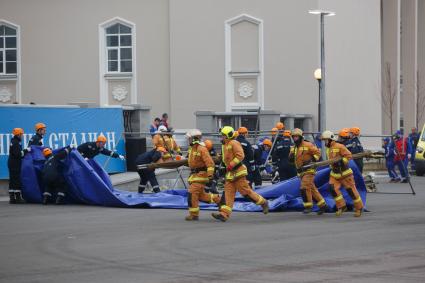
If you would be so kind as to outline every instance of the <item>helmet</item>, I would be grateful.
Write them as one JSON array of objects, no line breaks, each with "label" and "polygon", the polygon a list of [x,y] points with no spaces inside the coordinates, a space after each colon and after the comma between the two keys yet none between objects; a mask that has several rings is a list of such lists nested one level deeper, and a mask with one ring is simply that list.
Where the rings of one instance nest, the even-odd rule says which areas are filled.
[{"label": "helmet", "polygon": [[157,147],[156,150],[157,151],[165,153],[168,151],[163,147]]},{"label": "helmet", "polygon": [[200,137],[202,136],[202,132],[200,130],[196,129],[191,129],[193,130],[190,130],[185,134],[186,138]]},{"label": "helmet", "polygon": [[157,132],[167,132],[168,130],[166,126],[162,125],[161,124],[158,128]]},{"label": "helmet", "polygon": [[343,138],[349,138],[350,130],[349,128],[344,128],[340,130],[338,135]]},{"label": "helmet", "polygon": [[350,130],[351,133],[353,133],[353,135],[358,136],[360,135],[360,128],[358,127],[352,127]]},{"label": "helmet", "polygon": [[46,128],[46,125],[43,123],[39,123],[35,124],[35,130],[37,131],[41,129]]},{"label": "helmet", "polygon": [[247,134],[248,133],[248,129],[245,127],[241,127],[238,129],[238,133],[241,134]]},{"label": "helmet", "polygon": [[23,134],[24,132],[22,128],[14,128],[12,132],[12,133],[14,136]]},{"label": "helmet", "polygon": [[99,142],[106,143],[107,141],[106,137],[103,135],[99,135],[97,138],[96,142]]},{"label": "helmet", "polygon": [[276,135],[278,131],[278,128],[272,128],[271,130],[271,134],[274,135]]},{"label": "helmet", "polygon": [[52,154],[52,150],[49,148],[44,148],[43,151],[43,155],[46,157]]},{"label": "helmet", "polygon": [[276,123],[276,127],[278,130],[282,130],[285,129],[285,125],[281,122],[277,122],[279,123]]},{"label": "helmet", "polygon": [[226,138],[231,139],[235,137],[235,132],[233,128],[229,126],[227,126],[223,127],[220,131],[221,135],[226,136]]},{"label": "helmet", "polygon": [[212,148],[213,150],[213,144],[211,140],[205,140],[204,143],[206,148],[210,151]]},{"label": "helmet", "polygon": [[322,141],[323,140],[325,139],[336,140],[336,137],[333,132],[327,130],[323,132],[321,136]]},{"label": "helmet", "polygon": [[291,131],[290,130],[286,130],[283,132],[283,136],[286,137],[290,137],[291,135]]},{"label": "helmet", "polygon": [[300,129],[296,128],[292,130],[291,136],[298,136],[302,137],[303,135],[303,131]]},{"label": "helmet", "polygon": [[272,147],[273,144],[272,144],[271,140],[267,139],[264,139],[263,141],[263,145],[268,145],[266,146]]},{"label": "helmet", "polygon": [[390,142],[390,138],[389,137],[385,137],[383,140],[383,142],[388,143]]}]

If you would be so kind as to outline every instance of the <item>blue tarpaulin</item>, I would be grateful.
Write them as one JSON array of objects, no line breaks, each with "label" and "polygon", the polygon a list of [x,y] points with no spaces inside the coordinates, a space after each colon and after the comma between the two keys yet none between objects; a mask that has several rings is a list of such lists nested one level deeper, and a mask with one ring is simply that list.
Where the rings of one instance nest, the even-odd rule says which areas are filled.
[{"label": "blue tarpaulin", "polygon": [[[142,194],[116,189],[112,186],[109,176],[95,160],[85,160],[76,150],[72,150],[64,162],[64,176],[69,186],[66,202],[73,203],[118,207],[139,207],[162,208],[187,208],[187,191],[183,189],[169,190],[154,194]],[[255,191],[269,200],[270,210],[274,211],[287,210],[303,210],[303,205],[299,189],[301,181],[296,177],[289,180],[272,185],[263,187]],[[45,159],[42,154],[43,147],[32,146],[32,151],[24,157],[22,166],[23,194],[27,202],[38,203],[42,201],[43,186],[41,182],[40,173]],[[315,178],[315,183],[330,208],[335,210],[335,203],[328,190],[329,168],[320,169]],[[238,194],[234,206],[234,211],[261,211],[261,207],[256,205]],[[350,161],[350,166],[353,170],[357,188],[364,204],[366,202],[366,188],[362,177],[354,162]],[[348,206],[352,207],[352,200],[343,188],[343,194]],[[201,209],[217,209],[214,204],[201,203]]]}]

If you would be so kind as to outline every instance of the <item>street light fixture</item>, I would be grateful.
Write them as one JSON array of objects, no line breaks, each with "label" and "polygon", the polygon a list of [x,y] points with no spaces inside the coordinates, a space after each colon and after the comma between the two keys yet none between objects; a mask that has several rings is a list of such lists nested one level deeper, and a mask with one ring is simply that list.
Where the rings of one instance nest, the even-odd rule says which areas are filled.
[{"label": "street light fixture", "polygon": [[322,80],[321,74],[321,70],[322,69],[318,68],[314,71],[314,77],[318,82],[319,87],[318,106],[318,130],[321,134],[322,131],[321,124],[321,78]]},{"label": "street light fixture", "polygon": [[[321,10],[309,10],[309,13],[315,15],[320,15],[320,27],[321,49],[321,60],[320,77],[320,81],[316,76],[316,71],[318,76],[319,74],[316,69],[315,77],[319,82],[319,131],[322,131],[326,129],[326,116],[325,85],[325,59],[324,36],[324,16],[334,16],[336,12]],[[325,153],[324,146],[322,143],[322,157],[325,161]]]}]

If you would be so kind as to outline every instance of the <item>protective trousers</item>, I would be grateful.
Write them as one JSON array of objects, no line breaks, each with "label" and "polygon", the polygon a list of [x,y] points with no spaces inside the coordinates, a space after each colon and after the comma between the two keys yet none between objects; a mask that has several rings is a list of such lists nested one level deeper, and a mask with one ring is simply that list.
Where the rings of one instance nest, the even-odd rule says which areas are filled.
[{"label": "protective trousers", "polygon": [[404,162],[404,161],[399,160],[394,162],[394,166],[397,166],[400,172],[401,177],[404,179],[408,178],[407,177],[407,168]]},{"label": "protective trousers", "polygon": [[288,160],[281,160],[278,165],[278,169],[280,181],[284,181],[296,176],[297,175],[295,167],[296,166],[291,165]]},{"label": "protective trousers", "polygon": [[389,176],[392,180],[396,180],[400,178],[395,170],[394,161],[391,159],[387,159],[386,161],[386,165],[388,172]]},{"label": "protective trousers", "polygon": [[138,190],[139,193],[144,193],[142,192],[146,189],[148,181],[150,183],[152,187],[155,192],[159,190],[159,184],[156,178],[154,171],[153,171],[146,169],[141,169],[143,170],[138,170],[138,173],[140,177],[140,182]]},{"label": "protective trousers", "polygon": [[322,207],[326,205],[324,198],[322,197],[314,183],[314,174],[305,174],[305,175],[301,177],[301,195],[303,200],[304,208],[312,208],[313,204],[313,200],[317,202],[317,206]]},{"label": "protective trousers", "polygon": [[235,195],[237,191],[243,196],[249,198],[253,202],[258,205],[262,205],[267,201],[263,197],[258,194],[249,186],[248,182],[244,176],[230,181],[226,180],[224,187],[224,200],[225,204],[220,206],[219,210],[221,215],[227,220],[230,216],[234,203]]},{"label": "protective trousers", "polygon": [[58,196],[60,196],[64,197],[66,192],[67,192],[67,184],[64,178],[61,177],[57,178],[57,179],[46,182],[46,189],[44,193],[42,194],[46,195],[51,196],[56,193],[57,193]]},{"label": "protective trousers", "polygon": [[354,178],[352,174],[340,179],[337,179],[332,176],[331,175],[329,180],[330,188],[330,192],[334,199],[336,203],[337,209],[340,209],[346,206],[346,203],[342,195],[340,190],[341,186],[344,186],[351,198],[352,198],[355,210],[362,210],[363,206],[362,200],[356,188]]},{"label": "protective trousers", "polygon": [[214,203],[219,204],[220,200],[220,198],[218,194],[214,194],[208,193],[205,192],[205,188],[206,184],[202,183],[191,183],[189,187],[188,200],[189,214],[192,216],[199,216],[199,201],[205,202],[208,203]]}]

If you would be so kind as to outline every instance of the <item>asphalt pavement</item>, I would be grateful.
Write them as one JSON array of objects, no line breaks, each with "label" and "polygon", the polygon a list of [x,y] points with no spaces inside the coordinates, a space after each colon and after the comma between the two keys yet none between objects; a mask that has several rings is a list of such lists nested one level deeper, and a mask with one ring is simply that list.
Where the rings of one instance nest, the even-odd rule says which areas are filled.
[{"label": "asphalt pavement", "polygon": [[[259,213],[234,213],[228,222],[222,223],[212,219],[209,211],[201,211],[200,222],[184,222],[185,210],[147,209],[127,209],[74,205],[58,206],[52,205],[44,206],[35,204],[9,205],[4,197],[0,202],[0,282],[206,282],[421,282],[425,282],[425,177],[412,177],[417,194],[368,194],[367,206],[370,211],[357,220],[350,211],[338,219],[332,212],[322,216],[302,214],[298,212],[279,212],[266,215]],[[388,184],[386,180],[379,179],[378,192],[409,193],[411,189],[405,184]]]}]

